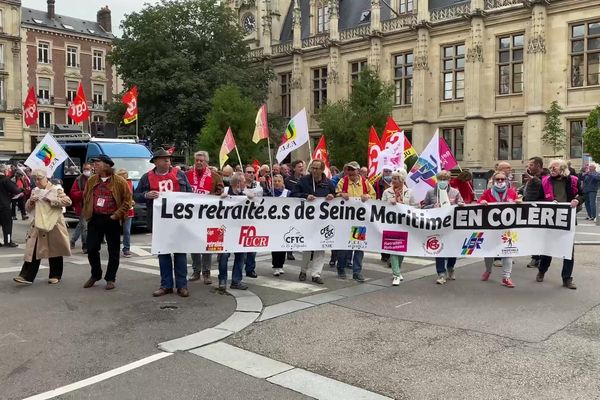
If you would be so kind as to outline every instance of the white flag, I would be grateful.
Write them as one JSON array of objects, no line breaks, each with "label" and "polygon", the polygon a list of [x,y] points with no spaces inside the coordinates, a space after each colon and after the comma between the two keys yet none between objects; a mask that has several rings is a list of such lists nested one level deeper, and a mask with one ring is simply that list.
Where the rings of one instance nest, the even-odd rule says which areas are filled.
[{"label": "white flag", "polygon": [[279,147],[276,156],[277,161],[281,163],[287,155],[309,141],[309,135],[307,118],[305,109],[304,108],[290,120],[283,139],[283,143]]},{"label": "white flag", "polygon": [[30,155],[25,162],[26,165],[33,169],[46,169],[48,177],[51,177],[55,170],[65,161],[69,158],[68,156],[62,147],[53,137],[49,132],[48,132]]},{"label": "white flag", "polygon": [[439,132],[437,129],[431,140],[425,149],[419,156],[417,160],[409,172],[406,184],[413,191],[413,195],[416,201],[422,201],[429,190],[436,188],[437,183],[437,179],[436,175],[441,171],[441,164],[439,148]]}]

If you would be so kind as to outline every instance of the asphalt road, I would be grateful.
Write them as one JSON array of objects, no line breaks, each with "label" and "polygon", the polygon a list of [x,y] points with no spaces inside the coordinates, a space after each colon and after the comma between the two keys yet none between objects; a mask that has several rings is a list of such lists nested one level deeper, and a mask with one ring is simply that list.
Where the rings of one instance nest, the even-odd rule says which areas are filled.
[{"label": "asphalt road", "polygon": [[[432,261],[409,258],[402,272],[409,278],[398,287],[384,287],[391,274],[374,254],[365,258],[366,285],[336,279],[335,270],[325,266],[324,285],[298,282],[299,260],[286,263],[286,274],[277,279],[271,275],[269,255],[258,254],[257,279],[244,278],[267,309],[302,303],[307,296],[332,296],[327,302],[261,322],[256,322],[223,341],[233,346],[380,395],[398,399],[517,399],[600,399],[600,300],[598,266],[599,245],[576,245],[574,278],[579,288],[573,291],[560,287],[560,264],[553,265],[544,284],[535,282],[535,270],[526,268],[527,258],[517,259],[513,269],[514,290],[499,285],[499,268],[494,269],[490,282],[479,281],[484,262],[475,260],[457,270],[457,280],[442,286],[436,285]],[[0,249],[0,377],[0,399],[20,399],[84,380],[160,352],[156,344],[216,326],[235,312],[236,300],[198,282],[190,284],[191,296],[185,300],[175,295],[156,299],[150,295],[159,282],[156,258],[147,254],[150,236],[141,231],[132,237],[137,255],[122,262],[115,291],[106,292],[100,284],[90,290],[81,288],[90,273],[85,257],[78,250],[66,261],[63,281],[57,286],[46,284],[47,270],[41,270],[34,286],[18,287],[11,280],[21,264],[23,249]],[[253,399],[352,398],[332,390],[327,396],[304,395],[282,384],[240,372],[243,368],[229,367],[185,351],[61,395],[65,399],[160,399],[174,396],[193,399],[238,398]],[[580,219],[576,241],[600,243],[600,228]],[[26,224],[18,220],[15,231],[16,242],[23,242]],[[239,362],[235,356],[224,364]]]}]

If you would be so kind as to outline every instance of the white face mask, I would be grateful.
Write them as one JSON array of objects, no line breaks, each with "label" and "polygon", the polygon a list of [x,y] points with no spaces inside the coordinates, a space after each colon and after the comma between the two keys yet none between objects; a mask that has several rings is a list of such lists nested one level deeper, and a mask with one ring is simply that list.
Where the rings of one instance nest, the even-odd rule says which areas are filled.
[{"label": "white face mask", "polygon": [[83,175],[88,177],[91,176],[91,171],[87,170],[85,170],[84,172],[83,170]]},{"label": "white face mask", "polygon": [[506,182],[495,182],[495,184],[494,184],[496,188],[500,189],[504,189],[506,186]]}]

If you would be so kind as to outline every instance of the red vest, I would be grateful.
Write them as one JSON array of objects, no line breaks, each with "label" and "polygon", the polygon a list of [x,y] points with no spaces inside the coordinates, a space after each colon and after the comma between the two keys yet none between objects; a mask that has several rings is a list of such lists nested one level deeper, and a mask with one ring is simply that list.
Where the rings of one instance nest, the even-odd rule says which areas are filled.
[{"label": "red vest", "polygon": [[148,177],[150,189],[151,191],[166,192],[180,192],[180,187],[179,182],[177,178],[177,169],[172,169],[165,175],[157,175],[154,169],[148,172]]}]

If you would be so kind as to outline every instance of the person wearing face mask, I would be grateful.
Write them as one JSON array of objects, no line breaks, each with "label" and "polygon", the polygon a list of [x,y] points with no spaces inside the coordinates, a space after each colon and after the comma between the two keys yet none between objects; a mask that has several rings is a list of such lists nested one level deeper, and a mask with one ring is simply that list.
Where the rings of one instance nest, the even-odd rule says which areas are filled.
[{"label": "person wearing face mask", "polygon": [[83,195],[88,179],[92,173],[92,164],[85,162],[82,167],[82,174],[77,177],[70,191],[69,196],[72,200],[72,204],[75,214],[79,217],[79,221],[70,239],[70,245],[73,250],[78,239],[81,238],[82,247],[82,251],[85,255],[87,252],[87,220],[82,216]]},{"label": "person wearing face mask", "polygon": [[[485,191],[482,195],[478,203],[482,205],[487,205],[491,203],[522,202],[513,186],[509,188],[506,173],[499,171],[492,176],[493,186]],[[502,267],[502,279],[501,284],[509,288],[515,288],[514,284],[511,279],[512,266],[513,262],[511,257],[502,257],[500,260]],[[488,281],[491,273],[494,262],[494,257],[484,257],[485,270],[481,278],[482,281]]]},{"label": "person wearing face mask", "polygon": [[[381,177],[377,179],[373,185],[376,193],[376,199],[381,200],[384,192],[391,187],[392,179],[392,168],[389,166],[383,166]],[[381,253],[381,261],[386,263],[388,268],[390,266],[389,262],[390,258],[390,255],[386,253]]]},{"label": "person wearing face mask", "polygon": [[[451,175],[449,171],[443,170],[436,175],[437,183],[436,187],[428,191],[423,202],[423,209],[445,207],[449,207],[453,205],[464,205],[464,201],[459,191],[449,186],[449,182]],[[441,285],[445,284],[447,280],[456,280],[454,268],[456,261],[456,257],[436,257],[436,271],[438,275],[436,283]]]}]

